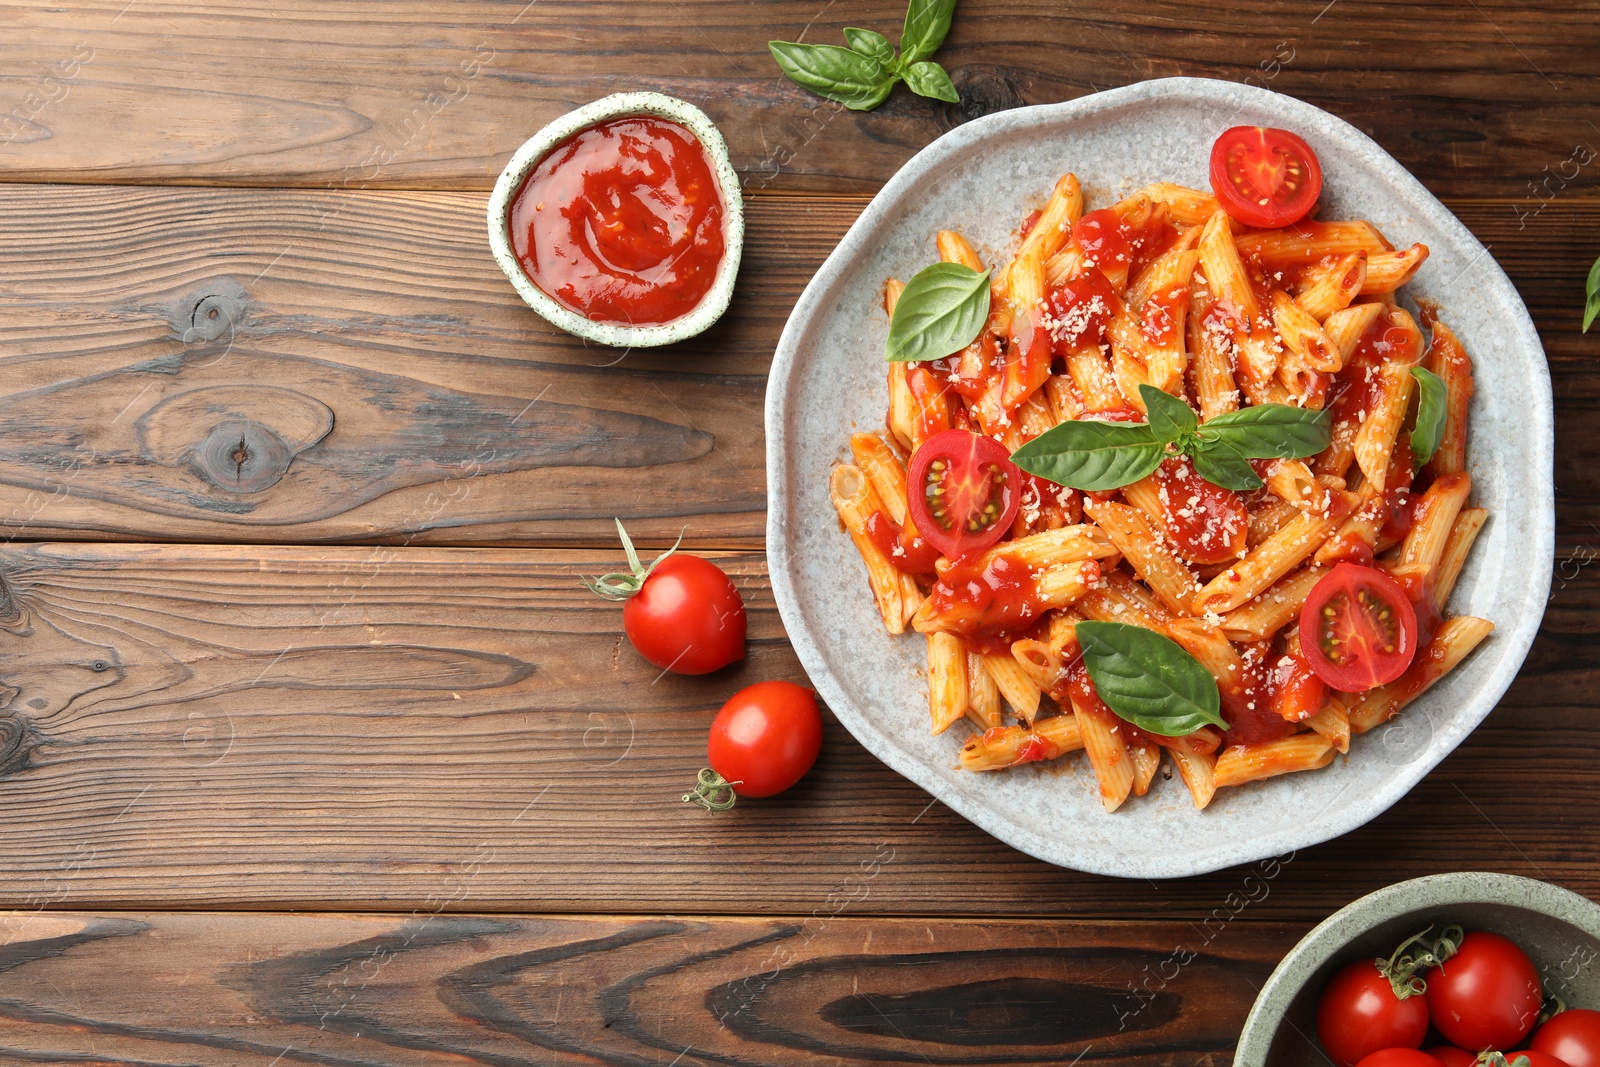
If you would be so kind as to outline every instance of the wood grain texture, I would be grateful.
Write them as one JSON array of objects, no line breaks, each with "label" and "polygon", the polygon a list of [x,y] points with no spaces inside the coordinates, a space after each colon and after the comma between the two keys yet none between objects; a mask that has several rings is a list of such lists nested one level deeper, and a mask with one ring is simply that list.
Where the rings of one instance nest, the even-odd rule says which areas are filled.
[{"label": "wood grain texture", "polygon": [[[484,249],[482,194],[0,186],[0,365],[0,523],[13,538],[314,542],[605,544],[618,514],[646,544],[667,544],[683,530],[695,546],[760,548],[766,515],[761,407],[772,350],[800,290],[866,204],[865,197],[763,196],[750,198],[747,251],[736,301],[725,319],[701,338],[666,350],[629,352],[592,348],[554,329],[522,305]],[[1451,203],[1517,282],[1542,331],[1557,384],[1559,532],[1569,552],[1600,527],[1594,470],[1584,458],[1600,445],[1593,340],[1577,333],[1586,264],[1600,245],[1600,201],[1572,193],[1535,206],[1469,199]]]},{"label": "wood grain texture", "polygon": [[879,28],[896,38],[904,0],[848,4],[683,0],[663,9],[626,0],[462,0],[426,11],[399,0],[361,0],[332,7],[309,0],[280,0],[247,15],[209,0],[98,0],[53,8],[6,0],[0,67],[0,173],[14,180],[209,183],[359,187],[487,188],[517,144],[556,115],[609,92],[655,88],[699,103],[725,131],[746,182],[772,188],[868,193],[932,138],[971,118],[1020,105],[1054,102],[1154,77],[1190,75],[1264,84],[1323,106],[1367,131],[1438,192],[1517,198],[1581,144],[1599,145],[1586,89],[1597,68],[1591,39],[1597,4],[1530,5],[1516,0],[1300,3],[1254,0],[1239,3],[998,0],[964,5],[938,58],[950,71],[962,102],[950,106],[899,91],[870,115],[838,110],[781,78],[764,45],[771,38],[837,43],[846,24]]},{"label": "wood grain texture", "polygon": [[[1600,830],[1600,786],[1589,769],[1600,574],[1593,555],[1564,562],[1542,636],[1503,705],[1404,801],[1363,829],[1284,861],[1267,898],[1238,903],[1249,867],[1173,882],[1118,881],[1068,872],[1028,859],[987,836],[884,767],[830,720],[820,764],[795,790],[715,818],[678,800],[702,761],[713,711],[740,686],[765,678],[805,681],[779,626],[760,557],[723,556],[750,608],[752,643],[742,665],[701,679],[662,675],[637,657],[619,633],[620,612],[585,593],[576,576],[616,567],[617,556],[555,551],[55,545],[0,549],[0,699],[1,907],[254,907],[448,911],[1099,916],[1231,921],[1233,916],[1314,921],[1363,893],[1406,877],[1470,866],[1547,878],[1600,898],[1592,847]],[[1427,745],[1426,731],[1408,725],[1367,744],[1368,757],[1404,761]],[[1529,803],[1532,781],[1560,782],[1560,802]]]},{"label": "wood grain texture", "polygon": [[1180,923],[1106,924],[861,920],[823,915],[771,920],[338,915],[312,916],[60,913],[0,916],[0,1063],[88,1062],[113,1067],[155,1064],[313,1064],[335,1067],[605,1063],[619,1067],[724,1064],[823,1067],[874,1062],[1017,1065],[1091,1063],[1217,1067],[1226,1064],[1255,991],[1303,928],[1263,922],[1207,933]]}]

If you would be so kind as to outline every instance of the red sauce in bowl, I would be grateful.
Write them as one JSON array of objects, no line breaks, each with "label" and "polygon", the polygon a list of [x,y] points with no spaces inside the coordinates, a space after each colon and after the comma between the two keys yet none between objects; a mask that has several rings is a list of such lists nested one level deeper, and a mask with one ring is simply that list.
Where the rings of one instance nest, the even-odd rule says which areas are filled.
[{"label": "red sauce in bowl", "polygon": [[512,248],[529,279],[555,301],[593,321],[637,325],[667,323],[692,311],[710,291],[725,253],[723,200],[708,152],[689,130],[673,121],[647,116],[632,116],[606,121],[575,134],[555,147],[530,173],[514,198],[508,224]]}]

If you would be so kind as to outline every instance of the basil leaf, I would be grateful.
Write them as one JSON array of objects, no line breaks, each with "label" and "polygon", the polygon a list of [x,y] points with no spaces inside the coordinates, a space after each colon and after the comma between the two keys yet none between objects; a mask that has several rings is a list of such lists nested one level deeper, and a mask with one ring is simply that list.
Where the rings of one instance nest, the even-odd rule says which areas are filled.
[{"label": "basil leaf", "polygon": [[870,30],[855,28],[844,28],[843,33],[851,50],[878,62],[888,70],[893,70],[892,65],[895,61],[895,50],[892,44],[883,34]]},{"label": "basil leaf", "polygon": [[1592,323],[1600,312],[1600,259],[1597,259],[1589,273],[1586,284],[1586,305],[1582,323],[1582,332],[1587,333]]},{"label": "basil leaf", "polygon": [[1165,446],[1148,424],[1119,423],[1090,420],[1062,422],[1012,453],[1012,462],[1023,470],[1055,483],[1086,491],[1100,491],[1121,488],[1148,476],[1159,466],[1166,453]]},{"label": "basil leaf", "polygon": [[1214,447],[1196,449],[1191,457],[1196,473],[1207,482],[1238,492],[1260,489],[1264,483],[1244,457],[1225,447]]},{"label": "basil leaf", "polygon": [[1410,437],[1411,448],[1417,467],[1424,465],[1432,458],[1442,441],[1448,406],[1448,389],[1439,376],[1423,367],[1411,367],[1411,373],[1418,383],[1418,403],[1416,421]]},{"label": "basil leaf", "polygon": [[988,319],[990,305],[989,272],[979,273],[957,263],[943,262],[924,268],[913,277],[898,299],[891,319],[885,355],[890,362],[912,362],[944,358],[966,347],[979,335]]},{"label": "basil leaf", "polygon": [[1331,414],[1326,411],[1317,411],[1281,404],[1261,404],[1217,416],[1201,426],[1197,433],[1201,449],[1214,442],[1223,445],[1243,458],[1304,458],[1321,452],[1331,444]]},{"label": "basil leaf", "polygon": [[1186,402],[1151,385],[1141,383],[1139,391],[1146,408],[1148,423],[1158,439],[1165,443],[1174,443],[1196,430],[1198,423],[1197,416]]},{"label": "basil leaf", "polygon": [[912,65],[904,71],[904,81],[918,95],[941,100],[951,103],[960,103],[960,97],[946,71],[938,64],[931,61],[921,61]]},{"label": "basil leaf", "polygon": [[1120,717],[1147,732],[1166,737],[1183,737],[1207,725],[1227,727],[1220,713],[1220,696],[1216,680],[1197,659],[1168,637],[1136,625],[1087,621],[1077,623],[1076,632],[1087,670],[1101,700]]},{"label": "basil leaf", "polygon": [[950,28],[955,6],[955,0],[910,0],[905,18],[900,46],[904,63],[909,66],[932,55],[943,42]]},{"label": "basil leaf", "polygon": [[770,40],[769,49],[783,72],[793,81],[817,94],[836,101],[853,110],[870,110],[887,98],[896,79],[878,61],[840,46],[799,44]]}]

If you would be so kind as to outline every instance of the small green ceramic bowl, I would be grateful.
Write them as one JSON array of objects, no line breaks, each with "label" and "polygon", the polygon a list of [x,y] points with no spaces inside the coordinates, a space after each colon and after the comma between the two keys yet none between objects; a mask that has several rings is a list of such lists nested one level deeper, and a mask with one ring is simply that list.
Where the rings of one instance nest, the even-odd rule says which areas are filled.
[{"label": "small green ceramic bowl", "polygon": [[[615,347],[648,347],[674,343],[698,335],[718,320],[730,304],[742,255],[744,222],[740,183],[721,132],[700,109],[680,99],[653,92],[630,92],[611,95],[571,111],[545,126],[518,149],[499,176],[489,200],[487,215],[488,239],[493,256],[525,303],[552,324],[587,340]],[[513,202],[530,171],[557,145],[578,132],[606,121],[633,116],[652,116],[671,120],[687,128],[706,149],[724,198],[723,228],[725,251],[710,291],[692,311],[669,322],[637,326],[593,321],[555,301],[528,278],[514,252],[507,228]]]},{"label": "small green ceramic bowl", "polygon": [[1577,894],[1545,882],[1501,874],[1466,872],[1425,877],[1392,885],[1353,902],[1317,926],[1290,951],[1265,983],[1248,1017],[1236,1051],[1234,1067],[1328,1067],[1330,1061],[1315,1041],[1315,1011],[1322,989],[1337,970],[1355,959],[1387,957],[1401,941],[1433,924],[1437,928],[1456,923],[1468,930],[1488,930],[1512,939],[1524,949],[1539,968],[1546,992],[1560,997],[1568,1006],[1600,1008],[1600,906]]}]

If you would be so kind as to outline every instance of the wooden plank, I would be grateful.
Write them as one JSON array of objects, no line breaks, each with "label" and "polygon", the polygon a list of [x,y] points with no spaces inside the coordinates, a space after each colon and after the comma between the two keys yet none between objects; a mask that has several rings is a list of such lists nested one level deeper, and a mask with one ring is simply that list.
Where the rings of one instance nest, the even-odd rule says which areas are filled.
[{"label": "wooden plank", "polygon": [[[249,907],[472,911],[944,915],[1213,916],[1242,881],[1241,869],[1175,882],[1114,881],[1051,868],[995,842],[879,763],[831,721],[818,767],[792,792],[714,817],[677,800],[703,761],[713,711],[740,686],[769,677],[805,681],[779,625],[760,556],[724,557],[750,608],[751,644],[743,665],[702,679],[663,675],[636,657],[619,632],[620,611],[583,591],[576,576],[616,566],[616,555],[550,551],[75,545],[0,548],[4,636],[0,634],[0,811],[0,907]],[[1564,562],[1543,634],[1512,693],[1464,745],[1397,807],[1347,838],[1293,856],[1251,916],[1309,921],[1393,880],[1471,865],[1547,878],[1600,898],[1600,873],[1587,846],[1600,830],[1600,786],[1589,768],[1600,573],[1592,554]],[[1382,758],[1404,760],[1428,741],[1418,730],[1399,730],[1385,738]],[[1560,785],[1561,803],[1529,804],[1529,776],[1519,766]]]},{"label": "wooden plank", "polygon": [[1007,1065],[1081,1063],[1225,1065],[1256,990],[1302,927],[1242,922],[1209,930],[1172,922],[1085,924],[872,920],[821,915],[779,920],[393,915],[101,914],[0,915],[0,1063],[85,1062],[119,1066],[192,1063],[357,1065],[548,1064],[682,1065],[729,1064],[821,1067],[883,1061]]},{"label": "wooden plank", "polygon": [[396,0],[362,0],[330,10],[312,0],[282,0],[248,15],[206,0],[98,0],[52,8],[6,0],[0,66],[0,173],[13,180],[213,183],[363,187],[488,188],[515,147],[544,123],[578,104],[618,90],[657,89],[700,103],[725,132],[746,182],[764,187],[870,192],[922,146],[971,117],[1024,104],[1050,103],[1149,78],[1181,74],[1263,84],[1325,107],[1368,131],[1436,190],[1454,195],[1522,196],[1582,144],[1598,144],[1585,91],[1600,67],[1590,40],[1596,4],[1528,5],[1517,0],[1303,3],[1249,0],[1222,8],[1195,0],[1126,5],[1103,0],[1041,5],[1012,0],[964,3],[939,60],[949,68],[963,102],[948,106],[899,91],[875,113],[859,114],[833,106],[783,80],[764,46],[770,38],[838,43],[845,25],[873,26],[897,37],[904,0],[873,0],[848,6],[684,0],[669,12],[625,0],[464,0],[424,12]]},{"label": "wooden plank", "polygon": [[[766,508],[761,407],[772,350],[797,294],[867,202],[861,197],[753,196],[740,292],[726,319],[701,338],[663,351],[620,353],[588,347],[547,325],[520,303],[484,249],[481,193],[379,193],[34,186],[0,186],[0,360],[0,521],[13,537],[273,542],[610,543],[617,514],[648,544],[669,543],[686,527],[692,545],[759,548]],[[1600,392],[1591,339],[1577,333],[1586,265],[1600,244],[1600,200],[1569,195],[1543,205],[1469,199],[1452,204],[1517,281],[1543,331],[1558,385],[1560,526],[1569,551],[1600,518],[1592,466]],[[249,461],[234,465],[242,439]]]},{"label": "wooden plank", "polygon": [[612,516],[622,516],[647,543],[670,542],[687,526],[695,544],[760,545],[765,513],[763,398],[771,352],[793,300],[862,205],[770,198],[753,202],[739,299],[723,321],[696,340],[662,351],[622,351],[589,346],[551,327],[522,304],[485,250],[482,194],[365,194],[347,199],[326,193],[0,186],[0,297],[6,377],[0,393],[0,521],[19,537],[47,535],[252,541],[561,542],[614,539]]}]

